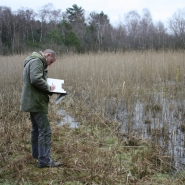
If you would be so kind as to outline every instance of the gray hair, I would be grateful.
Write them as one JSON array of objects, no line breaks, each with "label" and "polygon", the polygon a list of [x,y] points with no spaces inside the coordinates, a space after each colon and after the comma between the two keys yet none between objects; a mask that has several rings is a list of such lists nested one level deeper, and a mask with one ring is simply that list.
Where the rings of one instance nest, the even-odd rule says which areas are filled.
[{"label": "gray hair", "polygon": [[47,54],[45,53],[50,53],[52,58],[56,58],[57,57],[56,52],[51,49],[47,49],[42,53]]}]

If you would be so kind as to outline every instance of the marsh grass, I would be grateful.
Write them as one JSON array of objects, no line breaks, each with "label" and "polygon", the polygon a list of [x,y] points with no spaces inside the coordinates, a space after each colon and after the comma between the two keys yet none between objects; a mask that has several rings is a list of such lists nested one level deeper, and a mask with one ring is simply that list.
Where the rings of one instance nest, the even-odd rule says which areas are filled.
[{"label": "marsh grass", "polygon": [[[52,154],[55,159],[62,160],[64,164],[62,168],[52,169],[38,169],[36,161],[31,157],[30,136],[30,125],[29,114],[20,112],[19,109],[20,95],[22,86],[22,79],[23,63],[25,56],[17,56],[1,57],[0,80],[0,133],[2,138],[0,142],[0,150],[1,156],[0,183],[31,184],[155,184],[159,183],[164,184],[183,184],[185,180],[183,173],[173,176],[169,176],[172,169],[172,158],[164,148],[168,148],[168,138],[170,124],[168,116],[162,119],[163,123],[159,123],[157,116],[162,114],[162,110],[166,107],[161,104],[161,99],[167,98],[171,102],[169,108],[176,112],[176,116],[182,119],[184,114],[184,107],[183,103],[178,107],[174,104],[172,100],[183,102],[184,98],[184,72],[185,68],[183,52],[159,52],[148,51],[144,52],[112,53],[105,53],[77,55],[67,55],[59,56],[57,61],[49,70],[49,76],[53,78],[65,79],[64,88],[68,93],[67,97],[60,104],[56,105],[53,103],[57,95],[51,97],[49,112],[49,117],[52,127]],[[149,138],[143,138],[139,129],[134,129],[137,101],[142,102],[143,107],[138,106],[144,110],[145,118],[138,123],[142,122],[148,126],[149,134]],[[77,121],[80,122],[80,127],[71,130],[68,125],[58,126],[57,125],[61,118],[55,113],[60,109],[64,109],[74,116]],[[159,129],[158,124],[162,124],[163,129]],[[171,135],[171,141],[173,144],[173,139]],[[124,129],[120,128],[124,125]]]}]

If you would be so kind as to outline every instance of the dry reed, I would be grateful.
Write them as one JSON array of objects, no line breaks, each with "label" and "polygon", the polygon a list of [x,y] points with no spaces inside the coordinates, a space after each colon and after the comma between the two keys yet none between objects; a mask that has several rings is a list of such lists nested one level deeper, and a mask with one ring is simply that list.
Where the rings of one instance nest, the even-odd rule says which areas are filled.
[{"label": "dry reed", "polygon": [[[157,98],[156,100],[156,94],[162,94],[162,98],[176,99],[182,101],[184,97],[184,60],[185,56],[183,52],[159,52],[147,51],[145,52],[111,53],[105,53],[77,55],[70,54],[57,57],[58,61],[49,69],[49,77],[64,79],[65,83],[64,87],[67,91],[68,95],[61,104],[55,105],[53,102],[57,96],[53,95],[50,102],[49,115],[53,129],[53,135],[52,152],[55,158],[64,160],[64,167],[57,169],[45,169],[41,170],[36,168],[36,163],[29,154],[31,149],[29,144],[30,126],[29,114],[19,112],[19,105],[22,82],[23,59],[27,56],[17,56],[1,57],[0,80],[0,102],[1,106],[0,113],[0,133],[2,137],[0,143],[1,159],[0,182],[14,182],[18,184],[87,184],[150,184],[160,183],[167,184],[183,184],[185,179],[182,173],[176,178],[171,178],[166,173],[171,170],[171,165],[166,150],[162,151],[159,145],[158,135],[167,137],[167,132],[158,130],[158,123],[156,115],[161,112],[163,108]],[[133,118],[136,113],[135,105],[137,101],[142,101],[146,115],[145,124],[150,125],[152,120],[154,120],[154,128],[150,128],[151,135],[146,140],[133,133],[135,120]],[[55,123],[61,119],[55,112],[59,109],[65,109],[75,117],[81,124],[79,128],[74,129],[70,129],[67,125],[59,127]],[[164,121],[164,129],[170,126]],[[167,146],[167,141],[163,141],[163,145]],[[124,129],[120,130],[122,125],[124,125]],[[185,109],[181,106],[181,112]],[[135,132],[139,133],[138,128]],[[124,114],[126,109],[126,117]]]}]

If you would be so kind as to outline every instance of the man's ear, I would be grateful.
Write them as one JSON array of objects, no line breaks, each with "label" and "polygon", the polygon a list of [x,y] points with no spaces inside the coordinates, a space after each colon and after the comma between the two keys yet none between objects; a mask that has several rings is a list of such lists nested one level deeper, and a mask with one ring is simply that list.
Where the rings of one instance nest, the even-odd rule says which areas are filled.
[{"label": "man's ear", "polygon": [[52,54],[49,53],[46,53],[45,56],[48,57]]}]

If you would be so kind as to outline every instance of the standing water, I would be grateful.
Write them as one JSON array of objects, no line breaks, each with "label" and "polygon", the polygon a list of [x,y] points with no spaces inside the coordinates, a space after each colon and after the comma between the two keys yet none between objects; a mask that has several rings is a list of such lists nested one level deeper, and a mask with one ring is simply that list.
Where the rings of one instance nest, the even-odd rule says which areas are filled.
[{"label": "standing water", "polygon": [[79,123],[75,121],[75,119],[71,116],[64,110],[60,110],[56,113],[59,115],[61,115],[62,119],[62,121],[57,125],[61,126],[64,125],[69,124],[69,127],[72,128],[78,128],[79,124]]},{"label": "standing water", "polygon": [[173,160],[172,164],[177,170],[184,169],[185,161],[185,151],[184,147],[185,143],[184,133],[185,129],[185,111],[184,104],[185,106],[185,101],[176,100],[162,97],[161,94],[154,96],[154,101],[150,102],[142,102],[138,100],[138,99],[134,101],[133,109],[127,107],[126,103],[121,102],[115,115],[115,119],[122,124],[121,132],[126,134],[151,140],[153,142],[157,145],[170,156]]}]

